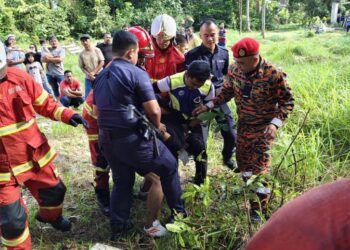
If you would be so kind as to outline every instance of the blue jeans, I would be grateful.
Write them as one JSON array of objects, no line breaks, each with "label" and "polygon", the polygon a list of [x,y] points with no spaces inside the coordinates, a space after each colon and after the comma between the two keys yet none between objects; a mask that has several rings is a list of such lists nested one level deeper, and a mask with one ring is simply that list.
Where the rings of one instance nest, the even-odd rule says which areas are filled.
[{"label": "blue jeans", "polygon": [[48,75],[47,73],[47,77],[48,81],[50,84],[54,93],[55,97],[59,97],[60,96],[59,89],[60,82],[64,80],[64,75],[54,75],[56,76]]},{"label": "blue jeans", "polygon": [[88,79],[85,78],[85,99],[86,99],[92,88],[92,81]]},{"label": "blue jeans", "polygon": [[153,140],[148,141],[136,132],[130,134],[123,137],[117,136],[115,131],[111,131],[100,129],[99,134],[99,143],[102,152],[111,167],[114,185],[111,197],[111,211],[110,220],[111,226],[123,225],[129,220],[130,210],[132,202],[132,190],[135,180],[135,171],[141,175],[145,175],[150,172],[157,174],[160,178],[162,187],[167,203],[173,215],[174,211],[185,214],[184,204],[181,198],[182,193],[181,188],[177,162],[172,154],[162,142],[158,140],[160,156],[155,156],[155,148]]},{"label": "blue jeans", "polygon": [[81,97],[73,98],[65,96],[63,96],[60,98],[60,102],[61,102],[63,106],[67,107],[72,106],[77,107],[84,102],[84,99]]}]

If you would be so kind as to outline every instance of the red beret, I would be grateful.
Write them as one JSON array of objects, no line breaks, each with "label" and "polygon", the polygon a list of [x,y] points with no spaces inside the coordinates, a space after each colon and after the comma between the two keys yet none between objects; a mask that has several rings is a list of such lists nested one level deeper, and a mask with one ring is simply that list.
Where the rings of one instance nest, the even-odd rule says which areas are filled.
[{"label": "red beret", "polygon": [[252,38],[248,37],[242,39],[233,45],[231,49],[235,58],[240,58],[255,55],[259,53],[259,49],[260,45],[258,41]]}]

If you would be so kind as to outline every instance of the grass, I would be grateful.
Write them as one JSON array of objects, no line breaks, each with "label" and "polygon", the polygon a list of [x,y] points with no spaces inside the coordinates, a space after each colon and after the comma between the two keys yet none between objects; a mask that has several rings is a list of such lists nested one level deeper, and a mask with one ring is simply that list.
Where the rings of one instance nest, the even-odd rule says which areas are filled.
[{"label": "grass", "polygon": [[[343,32],[326,33],[309,37],[304,30],[290,31],[268,32],[264,41],[259,34],[254,32],[240,36],[234,30],[227,33],[229,38],[228,47],[241,37],[249,35],[258,39],[261,43],[261,55],[282,68],[288,75],[288,81],[294,91],[295,99],[295,109],[285,126],[279,131],[277,140],[271,153],[273,157],[272,172],[276,185],[275,196],[270,206],[271,213],[282,204],[306,191],[310,188],[336,179],[348,176],[349,170],[350,125],[350,90],[349,86],[350,60],[347,55],[350,51],[350,36]],[[91,184],[93,180],[86,135],[81,127],[75,128],[41,119],[41,126],[51,143],[60,153],[55,162],[68,189],[65,204],[65,214],[72,217],[77,221],[71,233],[62,234],[49,229],[39,229],[35,224],[34,216],[36,204],[25,191],[29,208],[30,226],[35,249],[87,249],[97,242],[101,242],[125,249],[179,249],[184,244],[185,248],[206,249],[241,249],[250,237],[262,224],[248,224],[245,212],[245,202],[248,198],[239,175],[232,173],[221,165],[221,157],[222,141],[220,136],[211,132],[208,141],[209,167],[210,182],[198,189],[186,182],[194,173],[193,166],[181,166],[182,176],[185,180],[186,204],[190,217],[179,221],[178,232],[158,240],[148,239],[141,232],[145,211],[145,203],[135,200],[132,210],[132,216],[138,232],[116,243],[108,242],[109,234],[109,223],[98,210]],[[281,165],[280,171],[276,172],[276,167],[280,162],[282,156],[298,130],[308,109],[310,113],[301,132]],[[65,64],[67,69],[72,69],[78,79],[83,82],[83,76],[77,65],[78,60],[76,55],[67,54]],[[160,218],[165,219],[168,213],[165,205]],[[231,101],[230,105],[234,111],[236,106]]]}]

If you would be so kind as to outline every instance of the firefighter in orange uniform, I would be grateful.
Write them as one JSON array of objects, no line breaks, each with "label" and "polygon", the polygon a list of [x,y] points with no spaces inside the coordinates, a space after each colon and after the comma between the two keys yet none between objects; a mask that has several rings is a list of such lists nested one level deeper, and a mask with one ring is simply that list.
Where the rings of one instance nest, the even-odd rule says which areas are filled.
[{"label": "firefighter in orange uniform", "polygon": [[79,123],[88,126],[86,121],[72,110],[62,107],[52,99],[42,87],[34,81],[30,75],[16,68],[7,68],[5,50],[3,45],[0,41],[0,170],[0,219],[1,243],[8,249],[31,249],[31,239],[29,231],[27,209],[21,197],[21,185],[25,185],[40,205],[36,217],[38,221],[50,223],[56,230],[67,231],[71,229],[71,223],[62,216],[63,203],[66,187],[58,176],[55,167],[52,162],[56,155],[54,149],[50,148],[46,138],[40,131],[35,119],[35,112],[54,120],[58,120],[76,127]]},{"label": "firefighter in orange uniform", "polygon": [[86,128],[86,132],[88,136],[91,159],[92,163],[94,167],[94,171],[95,191],[99,207],[101,211],[105,216],[109,216],[110,210],[109,206],[110,204],[109,178],[109,170],[108,163],[102,154],[99,148],[98,143],[98,131],[97,118],[93,112],[93,91],[90,92],[84,104],[82,116],[87,120],[89,124],[89,128]]},{"label": "firefighter in orange uniform", "polygon": [[151,27],[151,32],[154,51],[155,57],[147,59],[146,69],[151,79],[155,80],[159,80],[169,76],[185,70],[185,66],[184,63],[185,59],[183,54],[176,48],[174,43],[174,39],[176,35],[176,23],[174,19],[170,16],[166,14],[163,14],[156,17],[153,21]]}]

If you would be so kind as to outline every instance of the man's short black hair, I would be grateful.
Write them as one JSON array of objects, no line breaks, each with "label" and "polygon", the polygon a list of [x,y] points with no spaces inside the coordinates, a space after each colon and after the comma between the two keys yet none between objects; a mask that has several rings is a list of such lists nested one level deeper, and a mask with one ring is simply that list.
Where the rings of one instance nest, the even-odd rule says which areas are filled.
[{"label": "man's short black hair", "polygon": [[121,30],[119,31],[118,31],[114,34],[112,48],[113,53],[114,53],[119,56],[124,55],[125,52],[132,47],[136,47],[138,43],[138,41],[135,35],[127,31]]},{"label": "man's short black hair", "polygon": [[213,24],[217,26],[217,21],[213,18],[207,18],[203,20],[202,20],[199,27],[201,28],[203,25],[208,25],[208,26]]},{"label": "man's short black hair", "polygon": [[46,41],[46,39],[43,38],[39,39],[40,46],[41,45],[43,45]]},{"label": "man's short black hair", "polygon": [[64,76],[69,73],[73,73],[72,72],[71,70],[65,70],[64,72]]},{"label": "man's short black hair", "polygon": [[48,40],[49,42],[55,39],[58,40],[56,36],[54,35],[52,35],[48,37]]},{"label": "man's short black hair", "polygon": [[191,78],[194,78],[201,82],[204,82],[210,78],[210,76],[211,72],[209,63],[205,61],[201,60],[194,60],[189,66],[187,70],[187,76]]}]

